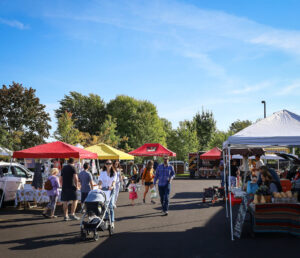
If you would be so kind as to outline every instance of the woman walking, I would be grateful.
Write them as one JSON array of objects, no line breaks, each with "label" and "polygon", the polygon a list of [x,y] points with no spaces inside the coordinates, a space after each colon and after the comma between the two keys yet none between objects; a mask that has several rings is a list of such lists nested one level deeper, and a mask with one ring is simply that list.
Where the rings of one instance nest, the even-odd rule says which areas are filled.
[{"label": "woman walking", "polygon": [[[143,172],[142,177],[142,183],[145,184],[145,191],[143,197],[143,203],[145,203],[145,199],[147,194],[149,190],[149,187],[151,190],[154,186],[153,182],[154,178],[154,172],[153,165],[153,161],[148,161],[147,165]],[[151,203],[155,204],[155,202],[152,198],[151,201]]]},{"label": "woman walking", "polygon": [[114,205],[114,208],[117,208],[116,204],[117,202],[118,197],[120,188],[120,186],[123,182],[123,180],[121,174],[122,169],[121,168],[119,160],[115,160],[113,163],[113,167],[116,172],[117,176],[115,187]]},{"label": "woman walking", "polygon": [[115,194],[113,190],[114,190],[117,179],[117,174],[115,171],[113,165],[112,167],[112,162],[111,160],[107,160],[104,167],[102,172],[100,174],[99,179],[98,177],[99,185],[100,189],[105,190],[110,190],[111,192],[111,197],[109,205],[111,220],[112,224],[111,225],[112,228],[114,228],[114,206],[113,208],[114,200],[114,194]]},{"label": "woman walking", "polygon": [[[54,214],[58,197],[59,193],[58,192],[59,184],[59,180],[57,176],[57,175],[59,172],[60,171],[56,168],[52,168],[51,171],[51,176],[47,179],[51,182],[52,188],[51,190],[47,190],[47,193],[49,197],[50,201],[42,214],[44,217],[51,218],[55,218],[58,216],[54,216]],[[47,214],[48,210],[51,210],[50,217]]]}]

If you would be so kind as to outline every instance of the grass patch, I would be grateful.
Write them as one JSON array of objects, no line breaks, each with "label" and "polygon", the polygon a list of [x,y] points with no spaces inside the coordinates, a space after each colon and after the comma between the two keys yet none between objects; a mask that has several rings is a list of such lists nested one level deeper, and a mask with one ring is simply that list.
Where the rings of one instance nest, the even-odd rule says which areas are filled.
[{"label": "grass patch", "polygon": [[188,177],[191,175],[188,173],[185,173],[181,174],[176,174],[176,177]]}]

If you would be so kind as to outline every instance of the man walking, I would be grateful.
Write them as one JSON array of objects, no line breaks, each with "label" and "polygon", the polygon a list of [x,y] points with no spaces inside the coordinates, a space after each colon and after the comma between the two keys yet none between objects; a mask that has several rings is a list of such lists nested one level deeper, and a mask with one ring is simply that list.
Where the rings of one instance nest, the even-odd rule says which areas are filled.
[{"label": "man walking", "polygon": [[162,207],[162,212],[164,213],[164,217],[168,215],[169,203],[169,196],[170,192],[171,184],[172,181],[175,176],[175,174],[173,166],[169,165],[169,157],[165,154],[163,164],[161,164],[157,167],[154,182],[154,186],[156,183],[158,179],[158,184],[160,199]]},{"label": "man walking", "polygon": [[91,173],[88,170],[90,166],[89,167],[89,163],[85,162],[83,166],[83,168],[84,170],[79,173],[79,176],[78,176],[81,187],[81,208],[83,211],[84,202],[87,196],[92,189],[93,191],[93,181]]},{"label": "man walking", "polygon": [[[79,219],[75,214],[76,209],[77,205],[77,194],[76,192],[79,187],[78,184],[78,177],[76,171],[74,167],[74,160],[75,159],[71,158],[68,160],[68,164],[64,166],[61,172],[60,181],[61,187],[62,185],[61,201],[63,202],[64,218],[65,221],[74,220],[79,220]],[[68,215],[68,201],[72,201],[71,213],[69,217]]]}]

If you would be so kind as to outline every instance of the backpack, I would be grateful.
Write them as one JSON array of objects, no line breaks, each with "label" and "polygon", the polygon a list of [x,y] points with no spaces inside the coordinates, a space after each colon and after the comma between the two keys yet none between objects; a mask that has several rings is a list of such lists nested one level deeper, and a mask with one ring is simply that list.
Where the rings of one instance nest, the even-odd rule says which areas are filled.
[{"label": "backpack", "polygon": [[44,185],[44,189],[49,191],[53,189],[53,187],[50,179],[47,179],[47,180]]}]

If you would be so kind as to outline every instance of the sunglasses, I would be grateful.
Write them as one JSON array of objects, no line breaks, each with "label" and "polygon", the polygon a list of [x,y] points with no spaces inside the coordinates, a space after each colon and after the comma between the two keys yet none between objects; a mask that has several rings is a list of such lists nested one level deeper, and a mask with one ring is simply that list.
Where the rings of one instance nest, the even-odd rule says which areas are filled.
[{"label": "sunglasses", "polygon": [[106,165],[112,165],[112,163],[106,163]]}]

